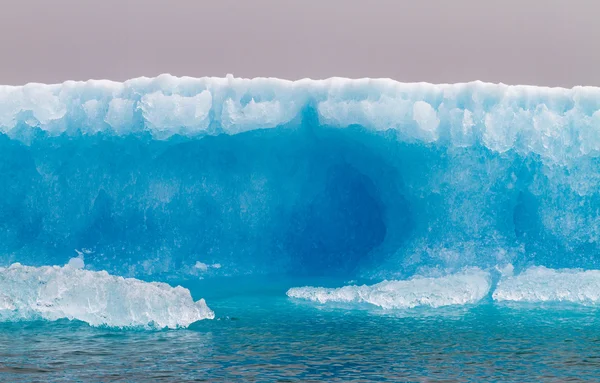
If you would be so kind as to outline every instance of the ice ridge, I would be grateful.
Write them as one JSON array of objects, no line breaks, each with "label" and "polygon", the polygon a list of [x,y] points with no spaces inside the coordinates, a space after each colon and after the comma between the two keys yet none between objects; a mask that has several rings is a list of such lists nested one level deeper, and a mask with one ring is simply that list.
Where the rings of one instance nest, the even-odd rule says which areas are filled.
[{"label": "ice ridge", "polygon": [[19,138],[28,138],[33,127],[52,134],[69,133],[93,134],[102,131],[120,135],[138,132],[150,132],[154,138],[166,138],[174,135],[197,136],[221,134],[235,134],[251,130],[271,128],[288,124],[297,119],[306,108],[315,108],[320,124],[337,127],[359,125],[374,131],[394,130],[400,141],[445,142],[462,147],[481,144],[494,151],[503,152],[512,149],[525,153],[534,153],[555,162],[560,162],[600,151],[600,135],[596,134],[600,126],[600,88],[593,87],[555,88],[528,86],[514,86],[476,82],[457,84],[401,83],[388,79],[338,79],[290,81],[272,78],[193,78],[162,75],[155,78],[136,78],[122,83],[103,80],[94,80],[50,85],[33,83],[22,86],[0,86],[0,132]]}]

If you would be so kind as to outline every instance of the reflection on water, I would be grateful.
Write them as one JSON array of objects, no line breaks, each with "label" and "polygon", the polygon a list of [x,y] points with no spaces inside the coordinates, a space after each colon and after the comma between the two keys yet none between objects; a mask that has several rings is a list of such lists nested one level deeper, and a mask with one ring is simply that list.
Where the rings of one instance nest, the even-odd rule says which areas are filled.
[{"label": "reflection on water", "polygon": [[384,381],[437,382],[476,381],[553,382],[598,380],[600,368],[600,317],[595,309],[517,307],[484,305],[441,315],[383,315],[379,312],[354,311],[341,308],[325,309],[280,297],[245,297],[211,302],[219,320],[198,322],[187,330],[151,332],[92,328],[82,323],[66,322],[7,323],[0,325],[0,381],[105,381],[160,382],[205,381],[211,382],[260,381],[342,381],[347,382]]}]

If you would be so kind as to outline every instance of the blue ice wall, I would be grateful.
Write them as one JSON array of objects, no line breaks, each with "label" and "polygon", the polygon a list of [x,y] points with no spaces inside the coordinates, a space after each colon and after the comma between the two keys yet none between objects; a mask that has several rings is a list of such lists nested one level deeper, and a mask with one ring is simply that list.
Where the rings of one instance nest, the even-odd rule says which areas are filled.
[{"label": "blue ice wall", "polygon": [[[592,88],[559,89],[474,83],[449,85],[403,84],[388,80],[304,80],[293,82],[274,79],[178,78],[164,75],[154,79],[141,78],[122,83],[99,81],[53,85],[30,84],[23,87],[0,87],[0,265],[18,262],[34,265],[61,264],[81,252],[89,268],[140,277],[219,275],[270,273],[380,277],[410,275],[429,268],[489,267],[510,262],[519,267],[535,264],[556,267],[598,267],[600,259],[600,89]],[[196,262],[221,267],[195,268]]]}]

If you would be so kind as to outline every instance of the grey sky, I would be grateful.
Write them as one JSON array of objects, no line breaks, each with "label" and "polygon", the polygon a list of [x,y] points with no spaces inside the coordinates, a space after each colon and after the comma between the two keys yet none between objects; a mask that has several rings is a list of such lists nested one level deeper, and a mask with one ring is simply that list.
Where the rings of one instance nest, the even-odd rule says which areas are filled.
[{"label": "grey sky", "polygon": [[117,80],[163,73],[196,76],[233,74],[242,77],[269,76],[296,79],[305,77],[322,78],[333,76],[356,77],[390,77],[401,81],[460,82],[479,79],[484,81],[559,86],[600,85],[600,0],[453,0],[384,1],[324,0],[287,1],[283,0],[100,0],[0,0],[0,84],[22,84],[28,82],[60,82],[69,79],[107,78]]}]

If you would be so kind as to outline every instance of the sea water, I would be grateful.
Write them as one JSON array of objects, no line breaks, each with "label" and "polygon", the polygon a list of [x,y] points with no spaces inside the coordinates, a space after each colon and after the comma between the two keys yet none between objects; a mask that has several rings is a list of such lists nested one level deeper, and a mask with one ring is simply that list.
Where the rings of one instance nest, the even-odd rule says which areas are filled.
[{"label": "sea water", "polygon": [[83,322],[62,320],[57,321],[9,322],[0,325],[0,373],[5,381],[112,381],[152,382],[199,381],[215,382],[290,381],[339,381],[442,382],[471,381],[536,382],[597,381],[600,367],[600,314],[596,308],[557,305],[499,306],[488,303],[468,307],[395,312],[341,307],[316,306],[285,298],[283,289],[211,298],[211,307],[219,314],[214,320],[197,322],[185,330],[137,331],[90,326]]},{"label": "sea water", "polygon": [[342,79],[287,81],[275,79],[179,78],[166,75],[123,82],[96,81],[0,88],[0,373],[5,381],[510,381],[593,381],[598,379],[600,279],[600,89],[589,87],[568,89],[474,83],[446,85],[396,83],[392,80]]}]

